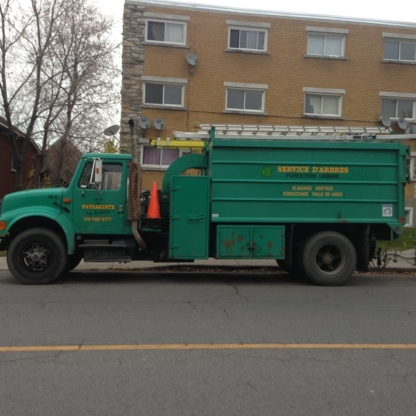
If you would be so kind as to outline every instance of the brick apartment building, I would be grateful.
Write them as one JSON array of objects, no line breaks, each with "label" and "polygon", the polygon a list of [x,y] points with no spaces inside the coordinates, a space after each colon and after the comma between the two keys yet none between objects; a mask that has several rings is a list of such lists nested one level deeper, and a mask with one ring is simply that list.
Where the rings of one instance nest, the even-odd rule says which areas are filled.
[{"label": "brick apartment building", "polygon": [[[128,120],[143,115],[152,120],[161,116],[166,124],[160,134],[162,138],[173,138],[173,131],[193,132],[202,124],[240,124],[245,125],[381,127],[380,118],[383,114],[393,120],[392,128],[399,133],[405,132],[394,123],[399,117],[405,118],[411,127],[416,121],[416,24],[316,16],[273,12],[261,12],[155,1],[126,0],[124,8],[122,83],[121,141],[124,151],[129,151],[130,143]],[[160,184],[165,168],[183,151],[173,146],[163,148],[149,147],[143,144],[141,154],[143,173],[143,188],[148,189],[154,179]],[[409,223],[413,219],[414,183],[406,188]],[[146,139],[158,137],[158,132],[152,124],[143,134]]]},{"label": "brick apartment building", "polygon": [[[0,200],[7,194],[13,192],[15,189],[16,175],[16,171],[14,167],[13,156],[13,149],[7,134],[8,133],[6,120],[0,117],[0,153],[2,156],[2,163],[0,163]],[[27,149],[26,156],[24,163],[23,174],[24,187],[29,187],[31,181],[29,172],[36,167],[39,162],[38,156],[40,151],[35,142],[31,141]],[[23,134],[16,129],[18,140]]]}]

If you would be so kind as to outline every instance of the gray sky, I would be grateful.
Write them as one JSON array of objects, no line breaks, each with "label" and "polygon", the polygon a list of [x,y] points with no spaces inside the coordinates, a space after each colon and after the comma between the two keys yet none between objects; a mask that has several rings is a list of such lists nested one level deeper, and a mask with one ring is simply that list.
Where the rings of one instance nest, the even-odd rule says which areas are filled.
[{"label": "gray sky", "polygon": [[[394,3],[370,0],[349,0],[345,1],[327,0],[293,0],[282,2],[270,0],[256,0],[255,2],[247,0],[203,0],[183,1],[169,0],[174,3],[184,3],[208,5],[257,10],[268,10],[286,12],[301,13],[350,17],[355,17],[367,19],[388,20],[393,21],[412,22],[416,23],[416,0],[401,0],[397,3]],[[102,5],[104,10],[121,19],[124,0],[102,0],[98,2]]]}]

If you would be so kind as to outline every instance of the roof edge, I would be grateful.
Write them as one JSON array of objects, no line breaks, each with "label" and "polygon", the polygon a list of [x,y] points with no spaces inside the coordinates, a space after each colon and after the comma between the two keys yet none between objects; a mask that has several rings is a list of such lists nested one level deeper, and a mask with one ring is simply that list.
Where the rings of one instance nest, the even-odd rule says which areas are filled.
[{"label": "roof edge", "polygon": [[187,3],[163,0],[125,0],[125,4],[148,5],[159,7],[164,7],[181,9],[196,10],[216,12],[254,15],[294,19],[317,20],[329,22],[339,22],[374,25],[415,29],[416,29],[416,23],[373,19],[326,15],[318,15],[303,13],[285,12],[281,12],[269,10],[245,9],[203,4]]}]

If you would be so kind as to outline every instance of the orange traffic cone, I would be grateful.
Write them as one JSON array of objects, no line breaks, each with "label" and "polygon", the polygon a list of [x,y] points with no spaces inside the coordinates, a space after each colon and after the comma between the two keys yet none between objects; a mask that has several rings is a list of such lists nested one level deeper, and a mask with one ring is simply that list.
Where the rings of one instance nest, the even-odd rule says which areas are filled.
[{"label": "orange traffic cone", "polygon": [[150,200],[147,213],[147,218],[158,219],[162,218],[161,217],[160,212],[160,208],[157,189],[157,185],[156,182],[153,182],[152,187],[150,198]]}]

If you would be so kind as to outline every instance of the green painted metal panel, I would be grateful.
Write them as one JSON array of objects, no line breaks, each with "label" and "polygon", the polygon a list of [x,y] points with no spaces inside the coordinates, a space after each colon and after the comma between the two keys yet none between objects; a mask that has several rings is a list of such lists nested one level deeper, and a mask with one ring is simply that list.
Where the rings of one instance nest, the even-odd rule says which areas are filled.
[{"label": "green painted metal panel", "polygon": [[208,252],[209,242],[209,212],[210,178],[206,177],[184,176],[173,176],[171,180],[170,203],[170,224],[169,247],[169,256],[173,259],[207,259],[209,256]]},{"label": "green painted metal panel", "polygon": [[185,170],[190,169],[205,169],[207,166],[207,159],[206,155],[202,154],[189,154],[179,158],[172,163],[167,170],[164,176],[162,190],[163,194],[168,195],[170,190],[171,178],[173,176],[178,176],[182,174]]},{"label": "green painted metal panel", "polygon": [[234,140],[214,139],[207,148],[208,160],[207,172],[212,178],[212,199],[211,214],[213,223],[259,223],[316,222],[327,223],[340,222],[388,224],[392,227],[400,225],[404,214],[404,188],[406,180],[406,157],[409,148],[400,143],[352,141],[341,142],[272,140]]},{"label": "green painted metal panel", "polygon": [[251,258],[251,253],[250,234],[251,230],[250,227],[222,226],[217,229],[217,258]]},{"label": "green painted metal panel", "polygon": [[254,227],[252,231],[252,258],[262,258],[283,259],[285,256],[285,251],[284,247],[285,241],[285,231],[284,227]]},{"label": "green painted metal panel", "polygon": [[285,226],[271,226],[267,227],[251,226],[218,226],[217,233],[217,245],[216,258],[238,258],[245,259],[254,258],[258,259],[265,258],[280,259],[284,258]]}]

